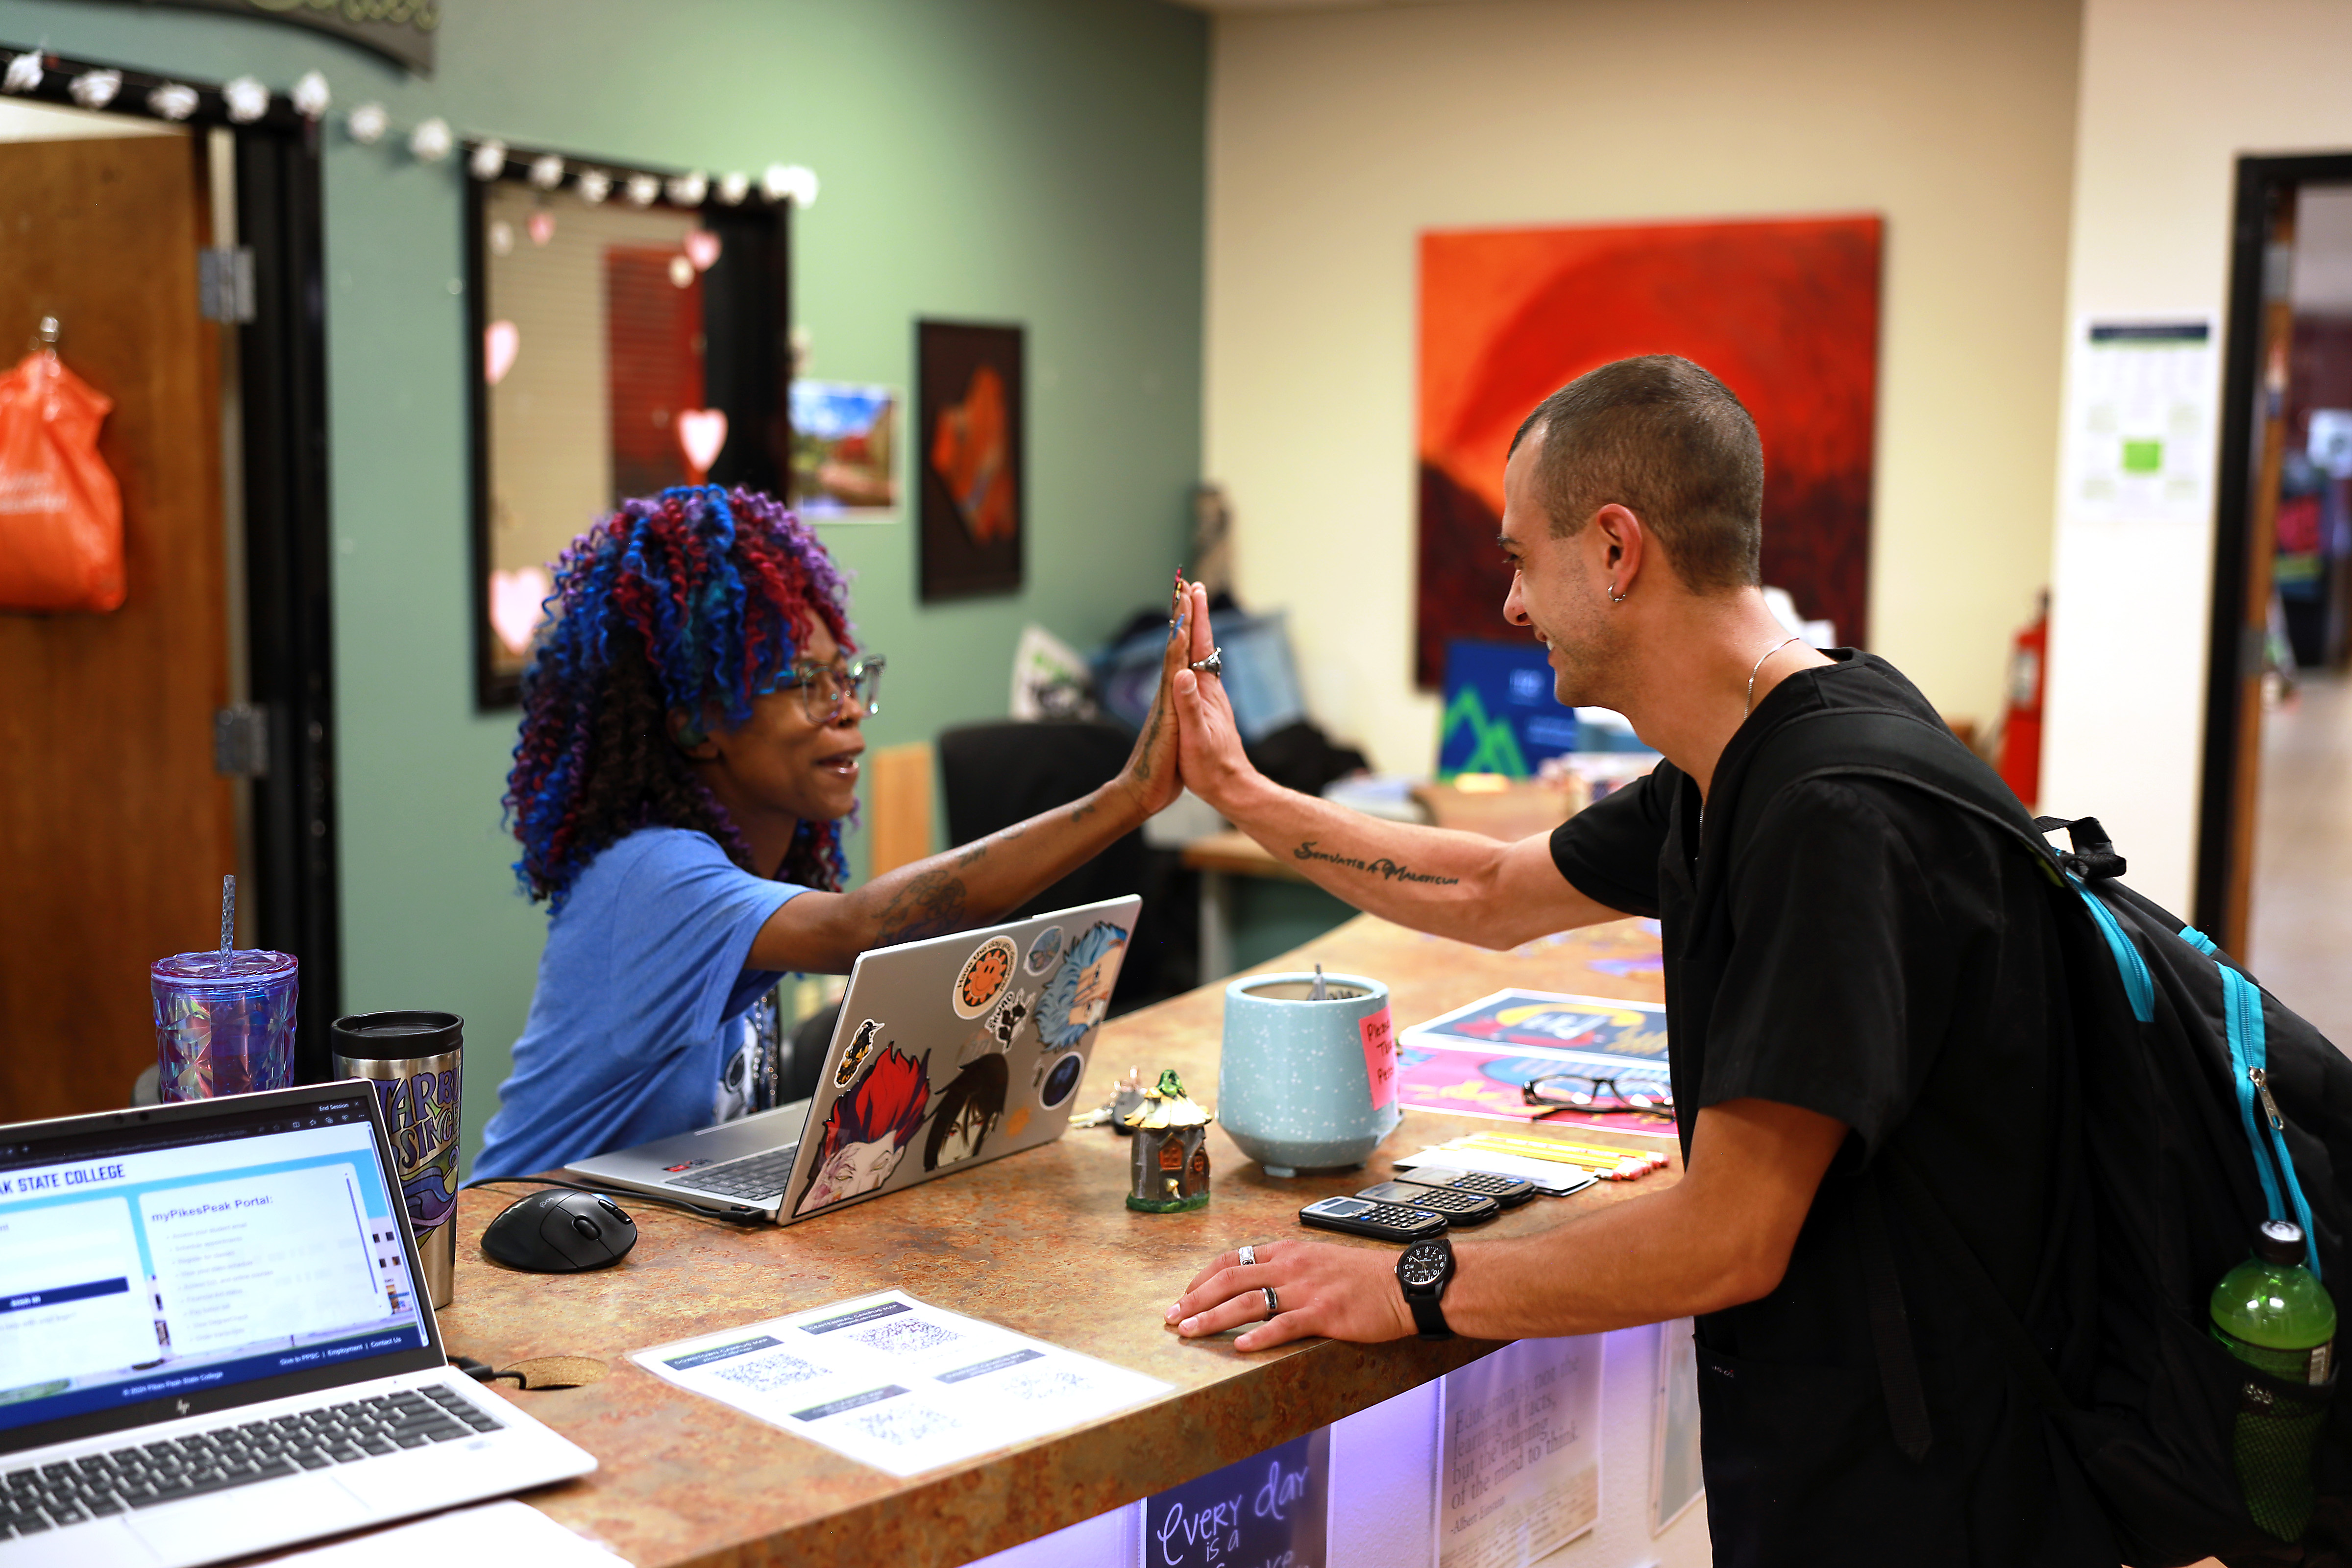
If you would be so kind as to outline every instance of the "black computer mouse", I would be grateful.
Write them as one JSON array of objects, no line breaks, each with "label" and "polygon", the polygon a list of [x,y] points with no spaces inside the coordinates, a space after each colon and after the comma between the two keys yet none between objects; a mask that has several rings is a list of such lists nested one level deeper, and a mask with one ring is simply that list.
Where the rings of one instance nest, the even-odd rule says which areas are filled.
[{"label": "black computer mouse", "polygon": [[638,1234],[632,1218],[612,1199],[601,1194],[565,1190],[549,1190],[533,1194],[509,1206],[488,1225],[481,1238],[482,1252],[494,1261],[520,1270],[548,1273],[572,1273],[605,1268],[622,1259],[635,1246]]}]

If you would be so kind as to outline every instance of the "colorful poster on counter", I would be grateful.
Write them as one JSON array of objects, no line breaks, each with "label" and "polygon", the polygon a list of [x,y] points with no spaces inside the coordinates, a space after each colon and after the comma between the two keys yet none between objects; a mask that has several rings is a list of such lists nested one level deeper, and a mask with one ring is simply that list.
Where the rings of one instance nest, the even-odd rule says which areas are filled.
[{"label": "colorful poster on counter", "polygon": [[634,1352],[631,1359],[656,1376],[896,1476],[907,1477],[1097,1419],[1171,1392],[1168,1384],[890,1291]]},{"label": "colorful poster on counter", "polygon": [[1444,1378],[1438,1568],[1527,1568],[1593,1527],[1599,1515],[1599,1416],[1601,1335],[1520,1341]]},{"label": "colorful poster on counter", "polygon": [[1404,1030],[1404,1044],[1457,1045],[1531,1051],[1572,1053],[1578,1058],[1602,1058],[1664,1068],[1668,1055],[1664,1005],[1620,999],[1507,988]]},{"label": "colorful poster on counter", "polygon": [[1398,1049],[1398,1100],[1406,1109],[1551,1126],[1584,1126],[1670,1137],[1675,1127],[1670,1113],[1630,1110],[1584,1110],[1555,1104],[1528,1104],[1521,1089],[1532,1080],[1566,1075],[1613,1085],[1619,1095],[1637,1094],[1664,1100],[1670,1091],[1663,1005],[1619,999],[1507,989],[1402,1032]]}]

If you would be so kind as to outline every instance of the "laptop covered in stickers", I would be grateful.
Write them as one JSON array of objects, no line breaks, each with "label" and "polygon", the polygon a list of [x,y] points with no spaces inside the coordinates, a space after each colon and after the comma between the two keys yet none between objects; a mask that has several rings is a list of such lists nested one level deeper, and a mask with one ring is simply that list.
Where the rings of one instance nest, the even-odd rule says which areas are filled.
[{"label": "laptop covered in stickers", "polygon": [[1142,900],[1131,895],[974,931],[871,950],[856,960],[812,1099],[571,1163],[571,1173],[597,1184],[759,1214],[785,1225],[1054,1141],[1066,1130],[1088,1058],[1129,944]]}]

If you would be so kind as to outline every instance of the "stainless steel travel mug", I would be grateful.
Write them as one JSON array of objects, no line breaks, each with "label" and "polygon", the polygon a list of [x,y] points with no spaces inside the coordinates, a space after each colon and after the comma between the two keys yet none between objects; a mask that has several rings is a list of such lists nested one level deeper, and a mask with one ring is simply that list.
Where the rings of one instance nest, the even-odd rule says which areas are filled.
[{"label": "stainless steel travel mug", "polygon": [[454,1226],[461,1113],[463,1018],[437,1012],[390,1011],[341,1017],[331,1026],[333,1072],[337,1079],[363,1079],[373,1082],[393,1146],[397,1181],[417,1245],[424,1289],[436,1309],[448,1306],[453,1299],[456,1238]]}]

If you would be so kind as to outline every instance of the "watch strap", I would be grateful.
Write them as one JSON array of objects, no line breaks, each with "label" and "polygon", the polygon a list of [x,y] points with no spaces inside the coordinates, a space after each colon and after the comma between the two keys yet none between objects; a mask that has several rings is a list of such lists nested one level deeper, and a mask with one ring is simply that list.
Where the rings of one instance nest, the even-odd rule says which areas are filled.
[{"label": "watch strap", "polygon": [[1408,1291],[1405,1298],[1415,1322],[1419,1336],[1425,1339],[1438,1339],[1453,1337],[1453,1333],[1444,1318],[1440,1299],[1435,1293],[1423,1294]]}]

